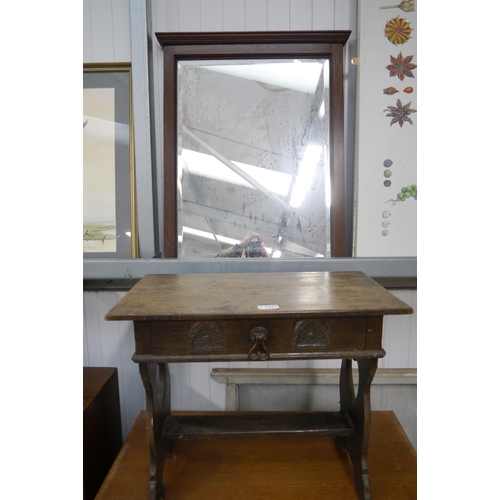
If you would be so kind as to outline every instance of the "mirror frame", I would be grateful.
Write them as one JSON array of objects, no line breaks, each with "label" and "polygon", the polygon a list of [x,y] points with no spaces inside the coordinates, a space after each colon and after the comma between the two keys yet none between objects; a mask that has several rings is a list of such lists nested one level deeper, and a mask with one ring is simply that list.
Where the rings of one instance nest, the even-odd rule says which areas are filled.
[{"label": "mirror frame", "polygon": [[177,161],[177,63],[181,60],[246,59],[257,59],[280,58],[288,59],[303,58],[325,58],[329,60],[330,68],[330,84],[329,88],[330,110],[329,138],[330,144],[330,178],[332,203],[330,207],[330,239],[331,257],[345,257],[345,166],[344,143],[344,46],[352,32],[347,31],[278,31],[256,32],[180,32],[156,33],[156,37],[164,52],[164,232],[164,258],[178,258]]}]

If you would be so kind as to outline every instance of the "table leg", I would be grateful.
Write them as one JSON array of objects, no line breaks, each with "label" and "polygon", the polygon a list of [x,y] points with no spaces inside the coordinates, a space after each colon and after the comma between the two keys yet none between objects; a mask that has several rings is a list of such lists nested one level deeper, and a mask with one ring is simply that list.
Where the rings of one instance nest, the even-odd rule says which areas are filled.
[{"label": "table leg", "polygon": [[341,436],[337,437],[337,441],[341,448],[349,454],[353,468],[357,492],[360,500],[370,500],[370,489],[367,458],[371,416],[370,403],[370,387],[378,365],[378,359],[357,359],[359,372],[358,394],[355,394],[352,373],[352,359],[343,359],[340,377],[340,389],[341,411],[348,415],[354,426],[354,435],[349,437]]},{"label": "table leg", "polygon": [[168,364],[164,363],[159,364],[155,363],[139,363],[139,368],[146,394],[147,430],[150,458],[150,479],[149,500],[159,500],[164,497],[163,472],[166,458],[171,453],[172,443],[162,443],[161,439],[162,429],[166,418],[170,413],[170,380]]}]

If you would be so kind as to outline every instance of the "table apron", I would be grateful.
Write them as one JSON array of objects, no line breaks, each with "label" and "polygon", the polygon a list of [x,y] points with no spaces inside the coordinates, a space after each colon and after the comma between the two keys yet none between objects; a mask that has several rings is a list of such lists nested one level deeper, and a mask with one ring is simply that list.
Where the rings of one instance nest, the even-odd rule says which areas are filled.
[{"label": "table apron", "polygon": [[[156,355],[146,355],[134,353],[132,360],[137,363],[175,363],[212,362],[238,362],[245,361],[257,364],[260,360],[250,361],[247,355],[202,355],[182,356],[164,355],[160,356]],[[339,352],[298,354],[275,355],[271,355],[267,361],[299,360],[318,359],[369,359],[382,358],[387,354],[383,348],[378,350],[360,351],[343,351]]]},{"label": "table apron", "polygon": [[327,317],[299,319],[269,319],[263,318],[230,320],[224,321],[211,320],[189,321],[136,321],[134,325],[135,329],[136,351],[133,360],[143,360],[158,359],[167,362],[220,361],[256,361],[298,359],[313,359],[372,358],[385,356],[381,345],[382,329],[382,318],[361,316],[357,317]]}]

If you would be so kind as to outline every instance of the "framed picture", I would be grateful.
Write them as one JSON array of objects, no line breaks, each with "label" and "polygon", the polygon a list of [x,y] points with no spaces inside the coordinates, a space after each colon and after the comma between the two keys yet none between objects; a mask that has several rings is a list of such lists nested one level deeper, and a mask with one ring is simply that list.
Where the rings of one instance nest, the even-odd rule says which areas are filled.
[{"label": "framed picture", "polygon": [[94,63],[83,64],[83,258],[138,258],[138,245],[135,197],[135,177],[133,141],[133,121],[131,101],[131,67],[129,63]]}]

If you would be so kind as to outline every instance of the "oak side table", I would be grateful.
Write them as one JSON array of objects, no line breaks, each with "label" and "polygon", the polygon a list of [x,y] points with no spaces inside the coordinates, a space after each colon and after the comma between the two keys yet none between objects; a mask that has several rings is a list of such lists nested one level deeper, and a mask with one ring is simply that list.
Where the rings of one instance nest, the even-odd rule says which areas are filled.
[{"label": "oak side table", "polygon": [[[377,368],[378,359],[385,355],[382,345],[383,315],[412,314],[413,309],[361,272],[284,272],[282,273],[146,275],[106,314],[105,320],[128,320],[134,322],[135,352],[132,359],[138,363],[145,390],[150,460],[150,500],[160,500],[164,493],[163,474],[166,459],[171,453],[175,440],[224,438],[250,436],[292,436],[305,435],[336,436],[337,444],[350,455],[359,499],[370,500],[367,452],[370,430],[370,387]],[[341,359],[340,396],[340,412],[305,412],[234,415],[172,415],[170,411],[170,391],[168,363],[222,361],[267,361],[293,359]],[[353,388],[352,360],[357,362],[359,373],[358,389]]]}]

